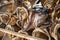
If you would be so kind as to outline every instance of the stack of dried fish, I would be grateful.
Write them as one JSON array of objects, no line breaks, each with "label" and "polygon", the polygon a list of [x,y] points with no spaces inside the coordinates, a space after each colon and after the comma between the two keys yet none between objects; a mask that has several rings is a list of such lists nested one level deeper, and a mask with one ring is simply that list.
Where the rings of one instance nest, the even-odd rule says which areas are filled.
[{"label": "stack of dried fish", "polygon": [[60,40],[60,0],[0,0],[0,40]]}]

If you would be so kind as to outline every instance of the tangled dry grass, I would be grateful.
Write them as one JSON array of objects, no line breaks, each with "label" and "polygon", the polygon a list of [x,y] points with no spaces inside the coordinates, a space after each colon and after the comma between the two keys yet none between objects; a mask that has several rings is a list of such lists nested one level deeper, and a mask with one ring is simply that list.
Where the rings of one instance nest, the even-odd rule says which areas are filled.
[{"label": "tangled dry grass", "polygon": [[40,1],[36,0],[0,0],[0,40],[60,40],[60,0],[38,0]]}]

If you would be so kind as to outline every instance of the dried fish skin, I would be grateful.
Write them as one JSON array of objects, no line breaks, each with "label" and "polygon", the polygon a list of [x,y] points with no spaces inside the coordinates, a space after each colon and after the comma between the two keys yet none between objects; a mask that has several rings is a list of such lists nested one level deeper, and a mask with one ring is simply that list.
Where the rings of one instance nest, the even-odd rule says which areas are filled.
[{"label": "dried fish skin", "polygon": [[[18,9],[17,17],[18,15],[18,19],[19,17],[21,21],[22,20],[26,19],[28,17],[28,13],[26,9],[27,8],[21,7],[17,7],[14,13],[17,12]],[[22,16],[22,19],[21,18]]]},{"label": "dried fish skin", "polygon": [[14,25],[16,23],[17,19],[15,17],[11,17],[9,24],[12,25]]},{"label": "dried fish skin", "polygon": [[[3,40],[12,40],[13,36],[14,35],[12,35],[5,33],[2,39]],[[14,31],[14,28],[11,27],[11,25],[7,25],[5,29],[7,29],[13,31]]]},{"label": "dried fish skin", "polygon": [[[28,40],[23,38],[18,37],[14,37],[12,40]],[[28,33],[22,30],[19,30],[18,33],[20,33],[28,35]]]},{"label": "dried fish skin", "polygon": [[25,1],[23,2],[25,6],[27,9],[28,10],[30,10],[32,7],[30,2],[29,1]]},{"label": "dried fish skin", "polygon": [[59,12],[60,14],[59,10],[60,12],[60,4],[56,5],[54,8],[54,12],[53,10],[51,17],[52,15],[52,19],[54,20],[55,23],[59,18],[60,16]]},{"label": "dried fish skin", "polygon": [[44,5],[49,9],[53,9],[53,8],[56,4],[57,0],[45,0]]},{"label": "dried fish skin", "polygon": [[[42,28],[37,28],[32,32],[32,36],[35,36],[35,37],[40,37],[44,39],[45,38],[46,40],[51,40],[51,38],[47,30],[45,29],[42,30]],[[46,36],[44,37],[44,36]],[[48,38],[47,37],[48,36]],[[46,38],[45,37],[46,37]]]},{"label": "dried fish skin", "polygon": [[0,20],[3,22],[1,23],[7,24],[9,19],[9,15],[7,14],[3,14],[5,13],[1,14],[0,15]]},{"label": "dried fish skin", "polygon": [[47,18],[46,15],[44,15],[36,14],[35,17],[34,22],[37,27],[38,25],[43,23],[46,19]]}]

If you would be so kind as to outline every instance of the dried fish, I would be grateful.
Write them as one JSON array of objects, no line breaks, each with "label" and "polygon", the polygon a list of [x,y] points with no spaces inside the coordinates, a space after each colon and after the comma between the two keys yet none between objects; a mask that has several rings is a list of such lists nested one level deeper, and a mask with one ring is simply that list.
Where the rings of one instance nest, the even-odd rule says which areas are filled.
[{"label": "dried fish", "polygon": [[[3,40],[12,40],[13,36],[5,33],[2,39]],[[11,27],[11,25],[7,25],[5,29],[7,29],[13,31],[14,31],[14,28]]]},{"label": "dried fish", "polygon": [[[46,29],[44,29],[43,30],[41,28],[37,28],[33,31],[32,36],[41,37],[42,36],[43,38],[45,33],[45,37],[46,37],[46,34],[48,36],[49,39],[46,38],[46,40],[51,40],[50,36]],[[41,35],[41,33],[44,33],[43,35]],[[41,36],[40,36],[41,35]]]},{"label": "dried fish", "polygon": [[59,32],[60,28],[60,0],[0,0],[0,32],[1,30],[0,35],[1,40],[60,40],[60,30]]},{"label": "dried fish", "polygon": [[[28,40],[26,39],[21,38],[19,37],[15,37],[11,40]],[[19,30],[18,33],[20,33],[28,35],[28,33],[22,30]]]}]

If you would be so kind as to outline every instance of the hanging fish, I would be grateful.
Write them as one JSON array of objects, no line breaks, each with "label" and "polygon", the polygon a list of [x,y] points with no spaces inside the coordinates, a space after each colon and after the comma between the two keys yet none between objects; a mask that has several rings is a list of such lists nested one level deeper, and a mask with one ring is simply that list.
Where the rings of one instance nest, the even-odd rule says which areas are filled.
[{"label": "hanging fish", "polygon": [[40,23],[40,25],[45,22],[46,18],[47,18],[49,13],[48,12],[47,8],[45,8],[42,4],[40,0],[37,0],[33,6],[33,11],[35,14],[34,23],[37,27]]}]

